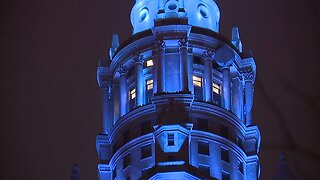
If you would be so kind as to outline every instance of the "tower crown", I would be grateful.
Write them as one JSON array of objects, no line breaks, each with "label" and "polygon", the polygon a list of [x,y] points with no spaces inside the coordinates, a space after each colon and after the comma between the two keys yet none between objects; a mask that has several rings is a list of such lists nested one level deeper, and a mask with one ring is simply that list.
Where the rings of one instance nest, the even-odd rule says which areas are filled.
[{"label": "tower crown", "polygon": [[196,26],[209,29],[218,33],[219,29],[220,11],[215,1],[211,0],[185,0],[187,1],[179,0],[136,0],[136,2],[132,9],[131,14],[131,23],[133,27],[133,34],[146,30],[153,27],[155,22],[160,20],[177,18],[187,20],[188,25]]},{"label": "tower crown", "polygon": [[100,180],[123,179],[239,179],[253,180],[258,179],[260,171],[258,155],[260,144],[260,133],[258,128],[254,123],[252,116],[254,85],[256,67],[254,59],[250,53],[242,53],[242,46],[238,28],[233,29],[231,42],[218,33],[218,29],[220,12],[214,0],[137,0],[131,12],[131,21],[133,28],[133,36],[120,44],[117,36],[113,34],[110,52],[110,61],[100,64],[97,70],[97,76],[98,84],[102,92],[102,131],[97,137],[97,149],[100,161],[98,168]]}]

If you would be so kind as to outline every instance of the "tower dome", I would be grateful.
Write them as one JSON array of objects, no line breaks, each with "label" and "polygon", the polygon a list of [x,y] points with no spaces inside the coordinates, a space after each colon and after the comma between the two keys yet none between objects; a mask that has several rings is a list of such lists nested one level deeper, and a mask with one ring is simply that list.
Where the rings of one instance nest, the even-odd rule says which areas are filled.
[{"label": "tower dome", "polygon": [[219,27],[220,11],[215,1],[211,0],[190,0],[186,1],[178,0],[137,0],[131,11],[131,23],[133,27],[133,34],[149,29],[153,27],[156,21],[160,21],[164,19],[181,19],[186,20],[189,25],[196,26],[209,29],[218,33]]}]

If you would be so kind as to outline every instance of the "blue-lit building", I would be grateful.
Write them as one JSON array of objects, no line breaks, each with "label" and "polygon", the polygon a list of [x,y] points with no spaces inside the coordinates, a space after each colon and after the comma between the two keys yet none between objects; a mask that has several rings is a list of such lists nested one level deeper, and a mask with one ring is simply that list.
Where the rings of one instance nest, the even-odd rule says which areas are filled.
[{"label": "blue-lit building", "polygon": [[98,175],[100,180],[119,179],[246,179],[258,179],[260,172],[258,153],[260,146],[260,133],[252,118],[254,83],[256,72],[256,65],[251,53],[242,52],[242,44],[240,40],[238,28],[233,28],[231,41],[219,34],[219,27],[220,11],[215,1],[211,0],[137,0],[131,11],[132,36],[119,45],[118,36],[113,34],[109,60],[101,60],[97,72],[97,80],[102,93],[102,130],[97,137],[96,145],[99,158]]}]

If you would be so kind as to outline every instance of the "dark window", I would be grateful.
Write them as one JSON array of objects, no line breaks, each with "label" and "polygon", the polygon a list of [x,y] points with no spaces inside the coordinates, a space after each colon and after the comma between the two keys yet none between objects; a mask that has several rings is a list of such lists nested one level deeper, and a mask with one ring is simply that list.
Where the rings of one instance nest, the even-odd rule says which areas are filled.
[{"label": "dark window", "polygon": [[214,61],[212,61],[212,68],[216,70],[217,70],[221,67]]},{"label": "dark window", "polygon": [[195,56],[194,57],[193,62],[194,64],[198,64],[202,65],[203,64],[202,61],[201,57]]},{"label": "dark window", "polygon": [[174,146],[174,134],[173,133],[169,133],[167,134],[168,138],[167,136],[168,140],[167,138],[168,144],[166,145],[170,146]]},{"label": "dark window", "polygon": [[198,153],[201,154],[205,155],[209,155],[209,143],[201,142],[199,140],[198,145]]},{"label": "dark window", "polygon": [[208,120],[207,119],[197,118],[197,126],[198,130],[207,131],[208,131]]},{"label": "dark window", "polygon": [[130,154],[128,154],[124,157],[123,164],[123,169],[124,169],[128,166],[130,165],[131,161],[131,159]]},{"label": "dark window", "polygon": [[236,139],[236,143],[241,149],[241,139],[237,134]]},{"label": "dark window", "polygon": [[141,123],[141,135],[143,135],[151,132],[151,121],[149,120],[150,121],[145,121]]},{"label": "dark window", "polygon": [[130,130],[128,130],[124,132],[123,137],[124,143],[126,143],[130,141]]},{"label": "dark window", "polygon": [[220,133],[222,137],[224,137],[228,139],[228,127],[224,126],[225,125],[220,125]]},{"label": "dark window", "polygon": [[117,148],[117,143],[113,143],[115,144],[113,145],[112,150],[113,154],[115,154],[117,150],[118,146]]},{"label": "dark window", "polygon": [[146,169],[142,169],[142,172],[141,170],[142,175],[148,170],[147,167]]},{"label": "dark window", "polygon": [[112,171],[113,179],[115,179],[117,175],[116,167],[114,167],[114,169]]},{"label": "dark window", "polygon": [[222,180],[230,180],[230,174],[225,172],[222,172]]},{"label": "dark window", "polygon": [[144,146],[143,146],[141,150],[141,159],[144,159],[149,157],[153,155],[152,154],[151,144],[148,145]]},{"label": "dark window", "polygon": [[168,161],[175,161],[175,156],[171,156],[173,155],[169,156],[168,157]]},{"label": "dark window", "polygon": [[213,93],[213,103],[217,105],[221,106],[221,95],[219,94]]},{"label": "dark window", "polygon": [[199,169],[202,173],[210,175],[210,170],[209,166],[203,165],[199,165]]},{"label": "dark window", "polygon": [[244,169],[243,162],[239,161],[238,168],[238,169],[241,173],[242,175],[244,171]]},{"label": "dark window", "polygon": [[229,163],[229,151],[223,148],[221,148],[221,159],[224,161]]}]

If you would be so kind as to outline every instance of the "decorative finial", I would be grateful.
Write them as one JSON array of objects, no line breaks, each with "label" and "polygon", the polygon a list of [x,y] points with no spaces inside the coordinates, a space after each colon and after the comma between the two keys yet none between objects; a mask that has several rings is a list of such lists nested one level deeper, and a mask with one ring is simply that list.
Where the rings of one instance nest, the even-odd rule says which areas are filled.
[{"label": "decorative finial", "polygon": [[110,60],[112,60],[112,59],[114,55],[114,54],[119,46],[119,41],[118,34],[113,34],[112,37],[112,42],[111,47],[109,51]]},{"label": "decorative finial", "polygon": [[237,27],[233,27],[232,30],[232,39],[231,41],[234,46],[241,52],[242,52],[242,43],[240,39],[239,30],[239,28]]},{"label": "decorative finial", "polygon": [[74,164],[72,168],[71,180],[80,180],[80,167],[76,164]]}]

